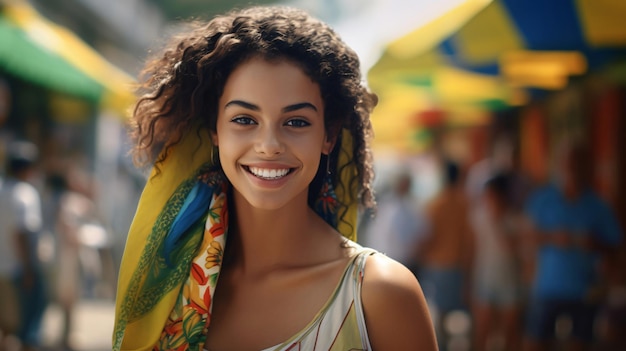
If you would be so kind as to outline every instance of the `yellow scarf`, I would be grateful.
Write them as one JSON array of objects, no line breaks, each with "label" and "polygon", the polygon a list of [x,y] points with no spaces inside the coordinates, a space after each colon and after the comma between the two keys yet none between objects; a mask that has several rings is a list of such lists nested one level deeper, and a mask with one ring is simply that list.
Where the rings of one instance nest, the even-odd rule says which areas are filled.
[{"label": "yellow scarf", "polygon": [[[187,134],[179,144],[174,147],[160,167],[160,174],[153,170],[141,196],[135,216],[130,228],[120,269],[116,305],[116,318],[113,336],[113,350],[202,350],[210,320],[211,302],[217,283],[228,230],[227,182],[214,171],[210,161],[213,152],[217,152],[206,132],[200,134],[200,141],[194,131]],[[342,130],[338,168],[342,185],[336,189],[336,199],[347,208],[341,219],[333,218],[337,230],[349,239],[356,240],[357,205],[357,183],[350,180],[357,174],[352,162],[352,139],[348,130]],[[195,203],[202,203],[203,213],[192,221],[184,216]],[[334,210],[331,215],[337,216],[336,208],[323,202],[316,211]],[[325,187],[319,199],[324,200],[328,194]]]}]

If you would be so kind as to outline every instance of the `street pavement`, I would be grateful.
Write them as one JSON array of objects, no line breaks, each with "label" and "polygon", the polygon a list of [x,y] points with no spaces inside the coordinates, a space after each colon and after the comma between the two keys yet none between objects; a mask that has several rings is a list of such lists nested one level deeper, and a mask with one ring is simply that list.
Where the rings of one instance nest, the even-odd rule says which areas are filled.
[{"label": "street pavement", "polygon": [[[111,338],[114,322],[114,303],[110,300],[102,300],[92,299],[79,301],[74,312],[74,321],[70,336],[71,344],[76,351],[111,351]],[[56,305],[50,305],[46,311],[42,328],[44,346],[45,350],[66,351],[59,348],[59,342],[63,325],[63,316],[60,308]]]}]

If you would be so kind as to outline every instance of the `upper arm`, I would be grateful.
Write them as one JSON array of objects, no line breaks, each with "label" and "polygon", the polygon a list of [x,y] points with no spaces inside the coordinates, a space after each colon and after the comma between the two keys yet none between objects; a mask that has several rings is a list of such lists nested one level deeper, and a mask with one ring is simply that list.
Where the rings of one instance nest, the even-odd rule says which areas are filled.
[{"label": "upper arm", "polygon": [[362,293],[363,307],[370,342],[374,351],[419,349],[425,351],[432,351],[437,349],[434,331],[427,305],[421,289],[415,277],[407,268],[383,255],[377,254],[368,258],[365,270]]}]

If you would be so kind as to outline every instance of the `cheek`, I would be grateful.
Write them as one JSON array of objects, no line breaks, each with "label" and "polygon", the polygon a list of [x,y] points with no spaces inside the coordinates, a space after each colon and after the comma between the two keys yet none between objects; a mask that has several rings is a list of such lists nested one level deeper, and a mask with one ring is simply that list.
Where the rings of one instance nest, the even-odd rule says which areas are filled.
[{"label": "cheek", "polygon": [[229,130],[219,123],[220,119],[219,118],[216,127],[216,131],[211,133],[213,144],[220,149],[220,158],[223,152],[227,151],[237,144],[233,142],[233,137],[232,133],[229,133]]},{"label": "cheek", "polygon": [[308,169],[308,173],[309,171],[311,178],[311,182],[315,176],[320,168],[324,168],[324,172],[327,166],[326,163],[322,163],[319,154],[311,153],[310,153],[307,159],[307,164],[309,165]]},{"label": "cheek", "polygon": [[219,150],[219,157],[220,167],[226,178],[226,179],[230,181],[236,177],[238,173],[238,169],[237,158],[234,154],[232,149],[228,146],[221,143]]},{"label": "cheek", "polygon": [[225,143],[223,138],[222,141],[219,145],[219,155],[222,166],[228,166],[229,163],[231,163],[234,156],[235,151],[233,147],[236,145],[231,145],[227,142],[226,141]]}]

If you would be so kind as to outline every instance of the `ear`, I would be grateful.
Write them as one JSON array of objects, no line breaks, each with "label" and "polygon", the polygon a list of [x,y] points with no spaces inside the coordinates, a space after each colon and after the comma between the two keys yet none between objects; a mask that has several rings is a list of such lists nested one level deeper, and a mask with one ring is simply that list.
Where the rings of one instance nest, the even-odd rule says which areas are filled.
[{"label": "ear", "polygon": [[327,133],[326,132],[325,139],[322,149],[322,153],[326,155],[329,155],[333,149],[336,142],[336,136],[332,136]]},{"label": "ear", "polygon": [[210,135],[212,144],[216,147],[218,147],[219,146],[218,137],[217,133],[213,131],[210,131]]}]

